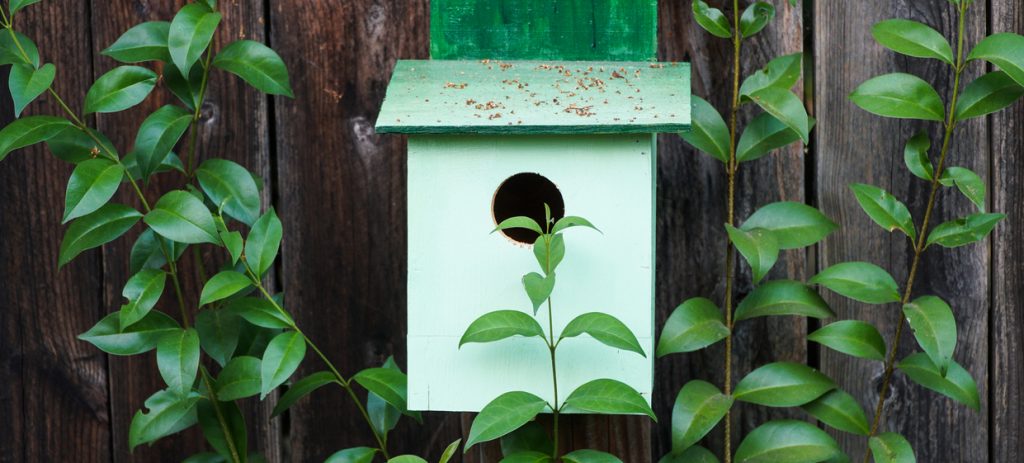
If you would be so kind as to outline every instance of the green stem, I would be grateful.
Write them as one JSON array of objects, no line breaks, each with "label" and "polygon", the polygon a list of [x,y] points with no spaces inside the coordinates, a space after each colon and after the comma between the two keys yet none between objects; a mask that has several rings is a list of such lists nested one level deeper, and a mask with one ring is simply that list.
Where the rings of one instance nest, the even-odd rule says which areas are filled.
[{"label": "green stem", "polygon": [[203,70],[198,101],[194,110],[192,120],[190,124],[190,129],[189,144],[187,158],[186,171],[190,180],[194,177],[195,173],[194,169],[195,155],[199,126],[199,122],[201,118],[201,112],[207,90],[210,65],[213,54],[212,50],[207,52],[205,61],[203,65]]},{"label": "green stem", "polygon": [[[964,38],[966,3],[958,7],[958,31],[957,60],[952,95],[948,108],[948,112],[943,141],[938,162],[932,178],[930,192],[918,238],[913,248],[914,254],[901,301],[901,306],[909,303],[923,253],[925,249],[929,225],[936,205],[937,194],[941,186],[940,180],[943,174],[953,135],[956,126],[955,111],[959,96],[961,79],[965,67],[964,58]],[[906,324],[906,318],[900,316],[885,365],[883,378],[868,439],[876,435],[880,426],[885,402],[894,368],[900,340]],[[870,462],[870,452],[865,452],[864,463]]]},{"label": "green stem", "polygon": [[230,429],[220,407],[219,401],[212,386],[212,381],[205,367],[200,366],[200,374],[208,392],[208,396],[222,431],[224,434],[226,443],[233,462],[238,463],[243,463],[236,446]]},{"label": "green stem", "polygon": [[[733,20],[734,24],[733,39],[733,58],[732,97],[730,111],[730,151],[727,166],[727,222],[730,226],[735,224],[736,174],[738,170],[738,163],[736,159],[737,130],[737,121],[740,104],[739,91],[740,86],[742,37],[739,31],[740,17],[739,0],[733,0]],[[732,332],[734,327],[733,312],[733,289],[735,277],[735,247],[727,237],[725,265],[725,301],[724,308],[728,333],[725,340],[724,378],[724,392],[727,396],[732,394],[732,371],[733,339]],[[731,443],[732,426],[731,421],[732,415],[731,408],[726,413],[724,435],[724,457],[725,463],[732,463]]]}]

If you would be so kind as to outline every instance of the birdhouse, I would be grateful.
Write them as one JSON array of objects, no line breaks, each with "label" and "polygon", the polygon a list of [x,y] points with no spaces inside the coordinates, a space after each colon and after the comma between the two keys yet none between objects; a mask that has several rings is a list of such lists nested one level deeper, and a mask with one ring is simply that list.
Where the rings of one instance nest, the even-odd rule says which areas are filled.
[{"label": "birdhouse", "polygon": [[[523,390],[552,400],[550,360],[547,348],[535,339],[515,338],[498,343],[458,346],[465,328],[481,315],[499,309],[533,310],[520,279],[537,266],[530,248],[538,234],[518,229],[492,233],[497,223],[514,216],[528,216],[543,224],[546,203],[555,219],[572,214],[589,218],[601,231],[566,234],[566,256],[558,271],[558,283],[552,296],[556,331],[582,313],[600,311],[617,317],[636,334],[648,357],[617,351],[585,337],[559,347],[559,385],[566,393],[589,381],[603,377],[623,381],[650,399],[653,375],[654,330],[655,221],[657,133],[686,131],[690,126],[690,65],[654,62],[656,13],[655,1],[612,2],[596,13],[592,2],[434,0],[431,61],[398,61],[376,124],[377,133],[408,134],[408,408],[428,411],[477,411],[503,392]],[[551,4],[576,4],[572,19],[583,37],[553,32],[539,38],[520,31],[551,30],[552,18],[567,14]],[[488,10],[508,6],[505,16],[488,14]],[[564,61],[552,57],[563,56],[590,61]]]}]

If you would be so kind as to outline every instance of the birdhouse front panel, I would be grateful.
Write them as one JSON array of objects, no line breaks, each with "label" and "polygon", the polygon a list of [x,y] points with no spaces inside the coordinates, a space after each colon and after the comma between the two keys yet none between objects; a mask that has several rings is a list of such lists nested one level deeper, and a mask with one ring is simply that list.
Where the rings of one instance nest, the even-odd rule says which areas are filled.
[{"label": "birdhouse front panel", "polygon": [[[522,276],[538,269],[531,247],[538,234],[522,230],[492,231],[504,218],[526,215],[543,224],[546,203],[556,219],[569,215],[587,217],[601,232],[580,228],[565,231],[566,256],[559,267],[552,297],[555,335],[573,318],[587,312],[603,312],[620,319],[636,334],[647,356],[613,349],[584,335],[561,344],[558,351],[559,389],[565,394],[593,379],[609,378],[627,383],[650,400],[653,379],[656,162],[656,133],[688,130],[690,123],[689,65],[671,63],[574,62],[481,60],[477,61],[399,61],[376,125],[378,133],[408,133],[408,399],[411,410],[478,411],[500,394],[518,389],[552,400],[550,353],[540,339],[513,338],[495,343],[458,345],[466,328],[481,315],[497,310],[519,310],[533,315],[533,305],[523,289]],[[536,312],[547,330],[547,306]]]}]

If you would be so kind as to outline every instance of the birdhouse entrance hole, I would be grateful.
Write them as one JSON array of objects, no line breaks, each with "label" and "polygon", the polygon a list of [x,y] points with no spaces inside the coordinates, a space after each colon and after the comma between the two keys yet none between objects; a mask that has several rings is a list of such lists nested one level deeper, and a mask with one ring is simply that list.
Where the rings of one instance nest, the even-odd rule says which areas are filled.
[{"label": "birdhouse entrance hole", "polygon": [[[494,195],[492,206],[492,212],[496,225],[511,217],[524,216],[532,218],[544,229],[545,215],[544,203],[551,208],[552,219],[556,221],[564,216],[565,208],[563,197],[554,183],[540,174],[534,173],[519,173],[508,178],[499,186]],[[501,231],[505,236],[514,241],[524,244],[533,244],[539,235],[531,230],[516,228]]]}]

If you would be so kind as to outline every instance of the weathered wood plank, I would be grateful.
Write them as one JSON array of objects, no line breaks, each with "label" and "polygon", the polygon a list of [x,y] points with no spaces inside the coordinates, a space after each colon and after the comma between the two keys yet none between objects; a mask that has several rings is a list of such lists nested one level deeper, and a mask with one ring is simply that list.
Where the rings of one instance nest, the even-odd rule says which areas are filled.
[{"label": "weathered wood plank", "polygon": [[[854,106],[846,97],[857,85],[874,76],[891,72],[908,72],[923,76],[947,96],[951,90],[951,71],[937,61],[902,57],[873,42],[869,28],[878,21],[895,17],[919,20],[949,34],[955,30],[955,13],[949,2],[871,0],[862,2],[815,2],[816,96],[819,123],[816,158],[816,195],[824,212],[841,224],[841,230],[822,245],[818,264],[823,268],[839,262],[857,260],[873,262],[889,270],[898,281],[905,282],[912,254],[907,239],[881,231],[859,208],[853,195],[843,186],[856,182],[874,183],[905,200],[920,225],[930,186],[907,173],[902,157],[905,142],[917,131],[927,128],[932,137],[936,156],[940,126],[916,121],[896,121],[871,115]],[[978,380],[983,409],[979,414],[910,382],[904,375],[896,373],[882,431],[899,431],[912,443],[920,461],[988,462],[988,357],[989,257],[985,244],[951,250],[933,248],[926,253],[914,288],[916,296],[934,293],[949,302],[957,315],[959,341],[955,358]],[[869,412],[873,411],[882,372],[881,363],[862,361],[822,348],[821,367],[862,403]],[[959,126],[947,166],[966,166],[987,177],[990,150],[985,120],[978,120]],[[889,340],[900,317],[898,306],[870,307],[829,295],[828,300],[842,319],[852,318],[872,321]],[[970,212],[970,205],[953,190],[942,191],[932,226]],[[976,1],[969,13],[967,44],[976,43],[986,30],[986,3]],[[866,447],[866,439],[846,434],[835,434],[843,447],[859,460]],[[899,359],[918,349],[908,330],[901,343]],[[980,75],[981,65],[970,66],[967,79]]]},{"label": "weathered wood plank", "polygon": [[[693,150],[676,136],[661,136],[659,148],[657,302],[659,329],[675,307],[686,299],[703,296],[722,303],[724,291],[725,214],[726,176],[722,164]],[[694,73],[692,77],[693,93],[708,100],[717,108],[727,110],[731,91],[732,42],[711,36],[693,21],[690,2],[661,2],[659,61],[692,61]],[[804,157],[802,148],[793,145],[759,161],[742,165],[737,183],[737,216],[740,223],[761,205],[780,200],[803,201],[805,197]],[[804,361],[806,357],[806,324],[801,320],[770,317],[739,323],[735,341],[733,377],[735,381],[758,366],[775,361]],[[653,437],[652,451],[656,458],[670,451],[670,421],[672,405],[680,388],[691,379],[705,379],[721,386],[724,380],[723,364],[724,347],[720,344],[699,353],[672,356],[657,362],[656,411],[661,421]],[[802,11],[782,2],[773,2],[778,9],[777,17],[764,31],[744,44],[742,74],[746,76],[761,68],[772,58],[801,51],[803,47]],[[733,419],[733,450],[742,436],[768,419],[802,416],[791,411],[739,405]],[[805,252],[785,252],[769,278],[804,278],[808,276]],[[752,290],[750,274],[745,264],[741,264],[736,297],[741,298]],[[723,433],[720,427],[704,443],[720,455],[723,444]],[[748,105],[741,113],[741,128],[752,118],[752,108]],[[732,2],[713,2],[717,8]],[[751,2],[743,1],[739,7],[744,8]],[[725,12],[731,17],[731,5]]]},{"label": "weathered wood plank", "polygon": [[[108,410],[106,356],[75,337],[93,325],[102,316],[101,295],[97,290],[102,280],[100,254],[92,250],[60,270],[56,265],[63,229],[60,224],[64,205],[64,190],[72,167],[50,155],[43,145],[11,154],[0,166],[0,197],[4,206],[0,218],[0,331],[0,417],[0,462],[61,461],[103,462],[110,461],[110,415]],[[36,42],[44,61],[55,63],[59,68],[56,89],[76,101],[90,86],[89,29],[87,21],[89,2],[66,0],[32,5],[17,16],[14,26]],[[60,114],[60,109],[53,99],[45,95],[27,109],[26,114]],[[14,116],[8,92],[4,89],[1,124],[6,125]]]},{"label": "weathered wood plank", "polygon": [[[1024,400],[1024,315],[1021,311],[1024,306],[1024,220],[1024,145],[1024,104],[1017,103],[1005,112],[992,116],[991,123],[992,169],[990,173],[993,210],[1007,214],[1007,218],[999,227],[992,242],[993,265],[990,274],[993,286],[992,296],[990,353],[991,415],[991,462],[1024,461],[1024,436],[1021,431],[1024,423],[1021,413]],[[1024,6],[1019,2],[992,0],[990,9],[990,33],[1005,32],[1024,33]]]}]

